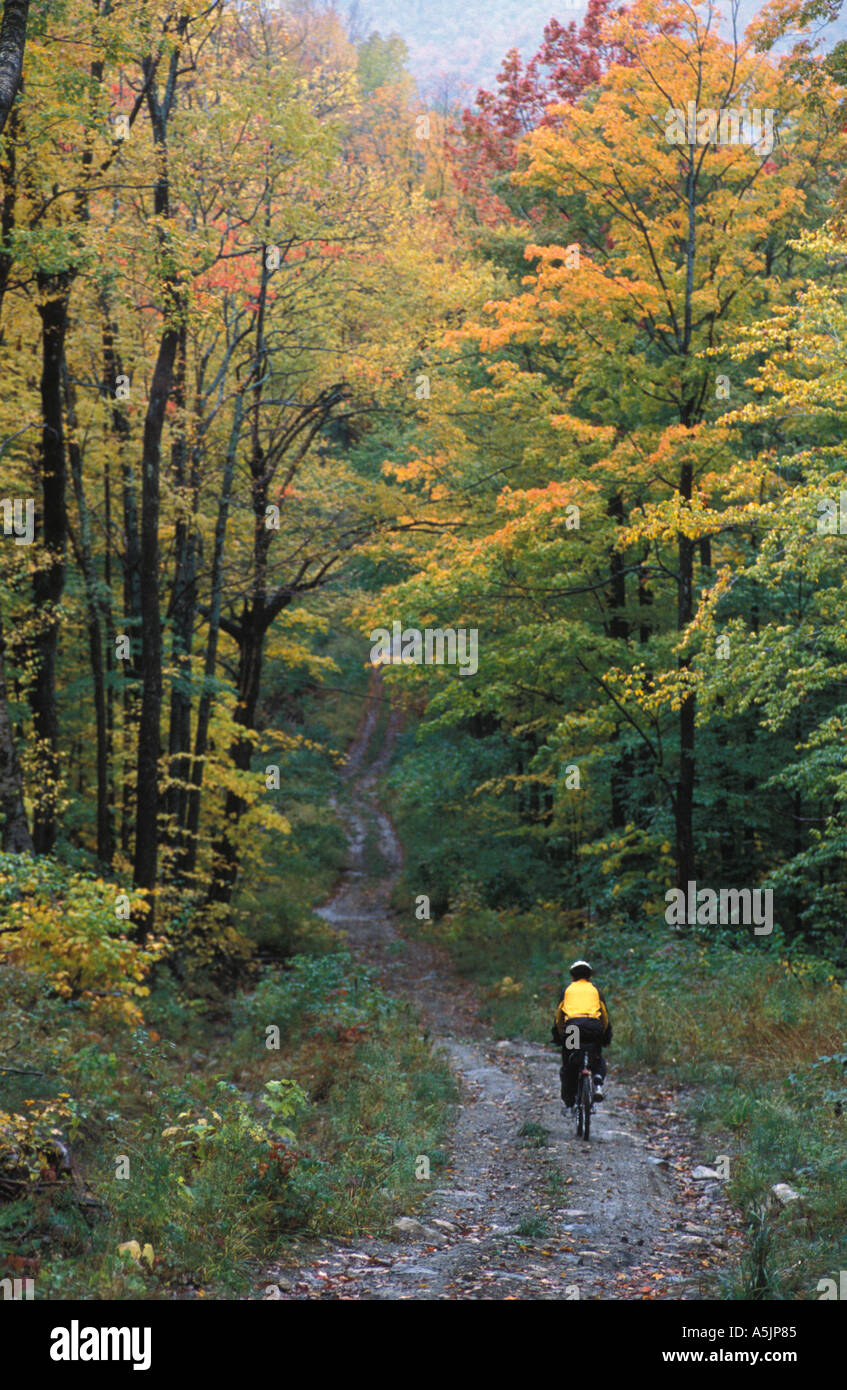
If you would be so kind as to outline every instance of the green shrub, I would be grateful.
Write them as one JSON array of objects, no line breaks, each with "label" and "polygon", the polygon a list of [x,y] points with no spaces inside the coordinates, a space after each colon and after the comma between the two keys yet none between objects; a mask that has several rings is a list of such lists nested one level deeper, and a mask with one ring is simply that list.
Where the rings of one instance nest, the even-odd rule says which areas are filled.
[{"label": "green shrub", "polygon": [[[84,873],[68,870],[61,862],[41,857],[0,854],[0,924],[5,928],[0,938],[0,958],[21,964],[41,975],[61,998],[84,1003],[95,1016],[115,1018],[136,1025],[142,1018],[139,1002],[150,994],[147,978],[153,965],[166,951],[162,938],[151,938],[142,946],[128,937],[127,917],[148,910],[144,894]],[[117,912],[119,898],[126,916],[119,918]]]}]

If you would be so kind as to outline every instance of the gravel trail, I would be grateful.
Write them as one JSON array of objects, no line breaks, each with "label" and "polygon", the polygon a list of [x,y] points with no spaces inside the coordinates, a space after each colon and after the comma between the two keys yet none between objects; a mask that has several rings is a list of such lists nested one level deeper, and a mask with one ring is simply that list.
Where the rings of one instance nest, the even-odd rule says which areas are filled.
[{"label": "gravel trail", "polygon": [[[401,847],[377,794],[377,780],[389,761],[399,730],[399,715],[390,711],[382,737],[377,737],[385,714],[380,683],[375,676],[366,710],[346,763],[346,794],[337,807],[345,821],[350,849],[349,864],[321,915],[348,936],[352,952],[378,970],[387,991],[413,1000],[436,1046],[445,1049],[463,1095],[450,1136],[450,1162],[422,1211],[402,1220],[391,1238],[316,1243],[311,1260],[297,1268],[274,1267],[266,1273],[265,1298],[420,1299],[695,1299],[716,1296],[711,1280],[741,1244],[734,1216],[716,1179],[692,1178],[695,1167],[712,1165],[716,1155],[699,1153],[693,1136],[677,1113],[678,1094],[649,1075],[620,1077],[610,1048],[608,1100],[594,1112],[590,1144],[575,1138],[573,1122],[561,1113],[556,1050],[525,1041],[496,1042],[479,1022],[472,989],[455,974],[445,953],[423,941],[400,937],[389,902],[392,875],[401,865]],[[367,847],[375,839],[388,874],[371,875]]]}]

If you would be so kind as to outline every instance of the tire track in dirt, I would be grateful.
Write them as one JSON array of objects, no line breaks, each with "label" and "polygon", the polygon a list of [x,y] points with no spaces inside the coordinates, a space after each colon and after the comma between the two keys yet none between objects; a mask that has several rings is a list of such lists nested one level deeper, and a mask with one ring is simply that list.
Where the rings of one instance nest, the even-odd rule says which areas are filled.
[{"label": "tire track in dirt", "polygon": [[[423,941],[402,939],[393,926],[389,896],[403,857],[393,826],[378,800],[377,781],[390,760],[400,727],[399,713],[389,710],[385,737],[373,748],[385,704],[380,680],[374,672],[367,706],[345,767],[346,795],[335,808],[346,822],[350,862],[321,915],[348,937],[352,952],[377,969],[388,992],[413,1000],[435,1046],[445,1049],[462,1094],[450,1137],[450,1160],[443,1185],[433,1191],[422,1216],[402,1220],[396,1238],[321,1242],[310,1265],[267,1270],[265,1297],[381,1299],[703,1298],[715,1271],[741,1246],[733,1215],[716,1182],[692,1182],[690,1173],[705,1158],[692,1154],[692,1137],[676,1115],[674,1091],[657,1089],[655,1077],[617,1077],[612,1052],[607,1101],[594,1113],[590,1144],[577,1139],[560,1106],[557,1051],[527,1042],[495,1042],[478,1019],[472,989],[457,977],[445,952]],[[376,877],[368,870],[368,841],[375,839],[388,872]]]}]

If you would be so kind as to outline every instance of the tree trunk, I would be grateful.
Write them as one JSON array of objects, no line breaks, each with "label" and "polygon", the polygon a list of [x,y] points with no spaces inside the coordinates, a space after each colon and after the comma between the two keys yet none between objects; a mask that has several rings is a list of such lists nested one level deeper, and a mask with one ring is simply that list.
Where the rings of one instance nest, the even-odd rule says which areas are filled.
[{"label": "tree trunk", "polygon": [[[695,732],[696,700],[693,693],[685,696],[681,704],[679,720],[680,748],[680,761],[674,806],[676,838],[677,887],[685,890],[688,883],[696,878],[693,820],[695,773]],[[681,632],[693,617],[693,585],[694,541],[679,533],[678,540],[678,556],[677,629]],[[693,480],[692,465],[686,461],[681,468],[679,495],[686,500],[690,500]],[[687,672],[690,664],[688,656],[680,656],[677,666],[681,673]]]},{"label": "tree trunk", "polygon": [[[171,623],[171,657],[175,670],[171,684],[168,752],[169,756],[168,787],[166,801],[170,841],[176,852],[174,871],[180,877],[188,856],[185,836],[190,768],[192,691],[192,647],[197,598],[197,548],[196,519],[199,485],[196,447],[192,449],[190,477],[186,477],[186,439],[184,425],[179,424],[172,448],[172,476],[179,509],[175,529],[175,564],[169,611]],[[184,329],[181,334],[175,385],[175,398],[178,411],[185,410],[186,341]]]},{"label": "tree trunk", "polygon": [[63,371],[69,436],[68,441],[68,457],[79,518],[79,537],[76,543],[77,561],[83,576],[86,600],[89,653],[93,685],[96,729],[97,807],[97,856],[104,865],[110,865],[114,855],[114,841],[109,782],[109,754],[102,624],[102,602],[99,592],[91,536],[90,519],[84,488],[81,453],[74,435],[76,423],[74,392],[67,371]]},{"label": "tree trunk", "polygon": [[205,757],[208,749],[208,737],[213,699],[213,686],[216,670],[222,598],[223,558],[236,455],[244,413],[243,396],[239,395],[235,400],[234,416],[223,473],[213,549],[207,646],[204,669],[204,685],[198,709],[191,780],[186,817],[186,855],[184,869],[186,875],[194,873],[197,864],[201,793]]},{"label": "tree trunk", "polygon": [[[159,836],[159,767],[162,690],[162,653],[159,602],[159,534],[161,442],[167,404],[173,389],[176,358],[183,331],[185,292],[174,271],[164,277],[164,323],[150,389],[144,427],[142,461],[141,538],[140,570],[141,592],[141,661],[142,691],[138,735],[134,885],[149,891],[149,910],[136,926],[136,939],[143,941],[154,925]],[[147,94],[156,161],[153,200],[161,252],[169,256],[172,236],[167,136],[168,119],[173,108],[180,65],[179,46],[171,54],[164,98],[161,102],[150,83]],[[150,82],[155,59],[145,59],[145,74]],[[189,19],[183,15],[177,27],[182,37]]]},{"label": "tree trunk", "polygon": [[0,28],[0,133],[4,128],[21,81],[29,5],[29,0],[5,0]]},{"label": "tree trunk", "polygon": [[[263,605],[258,611],[252,608],[243,616],[239,645],[238,698],[234,718],[236,723],[250,731],[255,730],[255,719],[260,691],[264,643],[268,624]],[[226,796],[224,812],[224,828],[213,848],[212,879],[208,895],[211,902],[229,903],[237,880],[239,856],[234,834],[245,807],[244,799],[232,790]],[[250,769],[254,746],[252,738],[244,737],[235,739],[229,750],[231,759],[237,769],[247,773]]]},{"label": "tree trunk", "polygon": [[[615,639],[627,643],[630,627],[625,614],[627,597],[624,556],[613,546],[610,552],[610,586],[609,599],[611,615],[609,625],[609,633]],[[611,823],[613,828],[620,829],[626,824],[625,791],[632,777],[633,765],[631,756],[626,753],[615,759],[610,776]],[[607,513],[620,527],[624,522],[623,499],[619,493],[609,500]],[[620,726],[616,725],[613,741],[617,741],[620,736]]]},{"label": "tree trunk", "polygon": [[[8,131],[4,143],[3,160],[0,164],[0,185],[2,185],[2,199],[0,203],[0,310],[3,305],[14,258],[11,246],[12,233],[15,227],[15,217],[17,202],[17,144],[19,120],[16,110],[9,120]],[[3,336],[0,332],[0,342]]]},{"label": "tree trunk", "polygon": [[[153,376],[145,421],[142,463],[142,507],[140,573],[141,587],[141,660],[142,694],[138,736],[134,881],[136,886],[151,891],[155,888],[158,862],[159,762],[162,689],[162,663],[159,603],[159,560],[160,448],[166,408],[172,387],[174,366],[179,338],[179,328],[167,326],[162,335]],[[150,911],[142,920],[137,934],[142,940],[154,924],[152,898]]]},{"label": "tree trunk", "polygon": [[21,772],[9,714],[5,674],[5,642],[0,615],[0,812],[3,818],[2,833],[2,848],[4,852],[17,854],[35,852],[27,821],[23,798]]},{"label": "tree trunk", "polygon": [[[123,376],[123,365],[115,344],[117,332],[108,301],[101,296],[104,391],[111,404],[111,431],[114,437],[120,469],[124,548],[121,558],[123,578],[123,630],[120,635],[129,638],[129,657],[122,660],[122,684],[123,726],[122,730],[121,849],[125,856],[130,856],[134,824],[131,768],[133,755],[134,734],[137,723],[137,694],[141,678],[140,660],[141,590],[140,565],[140,545],[135,475],[128,449],[130,428],[128,419],[116,396],[118,378]],[[115,649],[112,645],[109,656],[110,663],[115,660]]]},{"label": "tree trunk", "polygon": [[41,404],[42,408],[41,503],[44,556],[33,577],[33,593],[38,623],[34,644],[35,668],[29,695],[37,744],[39,789],[35,801],[33,840],[37,854],[49,853],[55,843],[57,831],[56,814],[59,775],[58,722],[55,683],[59,623],[57,609],[65,585],[66,513],[66,477],[62,390],[62,373],[68,321],[69,272],[51,275],[39,271],[36,282],[43,297],[38,309],[42,324]]}]

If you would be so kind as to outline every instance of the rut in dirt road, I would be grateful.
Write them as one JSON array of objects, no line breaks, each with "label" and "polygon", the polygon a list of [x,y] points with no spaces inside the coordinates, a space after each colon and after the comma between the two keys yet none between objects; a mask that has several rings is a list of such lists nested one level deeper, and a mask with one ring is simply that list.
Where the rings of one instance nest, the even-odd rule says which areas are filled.
[{"label": "rut in dirt road", "polygon": [[577,1139],[560,1106],[557,1050],[527,1042],[495,1042],[479,1024],[470,989],[457,978],[445,953],[423,942],[402,939],[394,929],[389,902],[391,875],[369,876],[366,847],[375,835],[381,858],[395,876],[401,865],[401,847],[377,796],[377,780],[389,761],[399,730],[399,716],[391,710],[383,739],[375,739],[384,710],[380,681],[374,677],[367,709],[346,765],[347,799],[337,808],[345,821],[350,849],[349,866],[321,915],[348,936],[352,952],[379,969],[386,990],[412,1000],[436,1047],[445,1049],[463,1094],[451,1134],[447,1184],[433,1191],[422,1214],[397,1222],[394,1239],[328,1243],[311,1267],[267,1272],[276,1289],[270,1296],[397,1299],[456,1298],[699,1298],[707,1295],[715,1270],[727,1262],[739,1237],[717,1181],[692,1180],[691,1170],[715,1156],[690,1153],[689,1137],[674,1112],[672,1092],[657,1092],[655,1078],[630,1076],[625,1085],[617,1075],[611,1049],[607,1100],[594,1114],[590,1144]]}]

